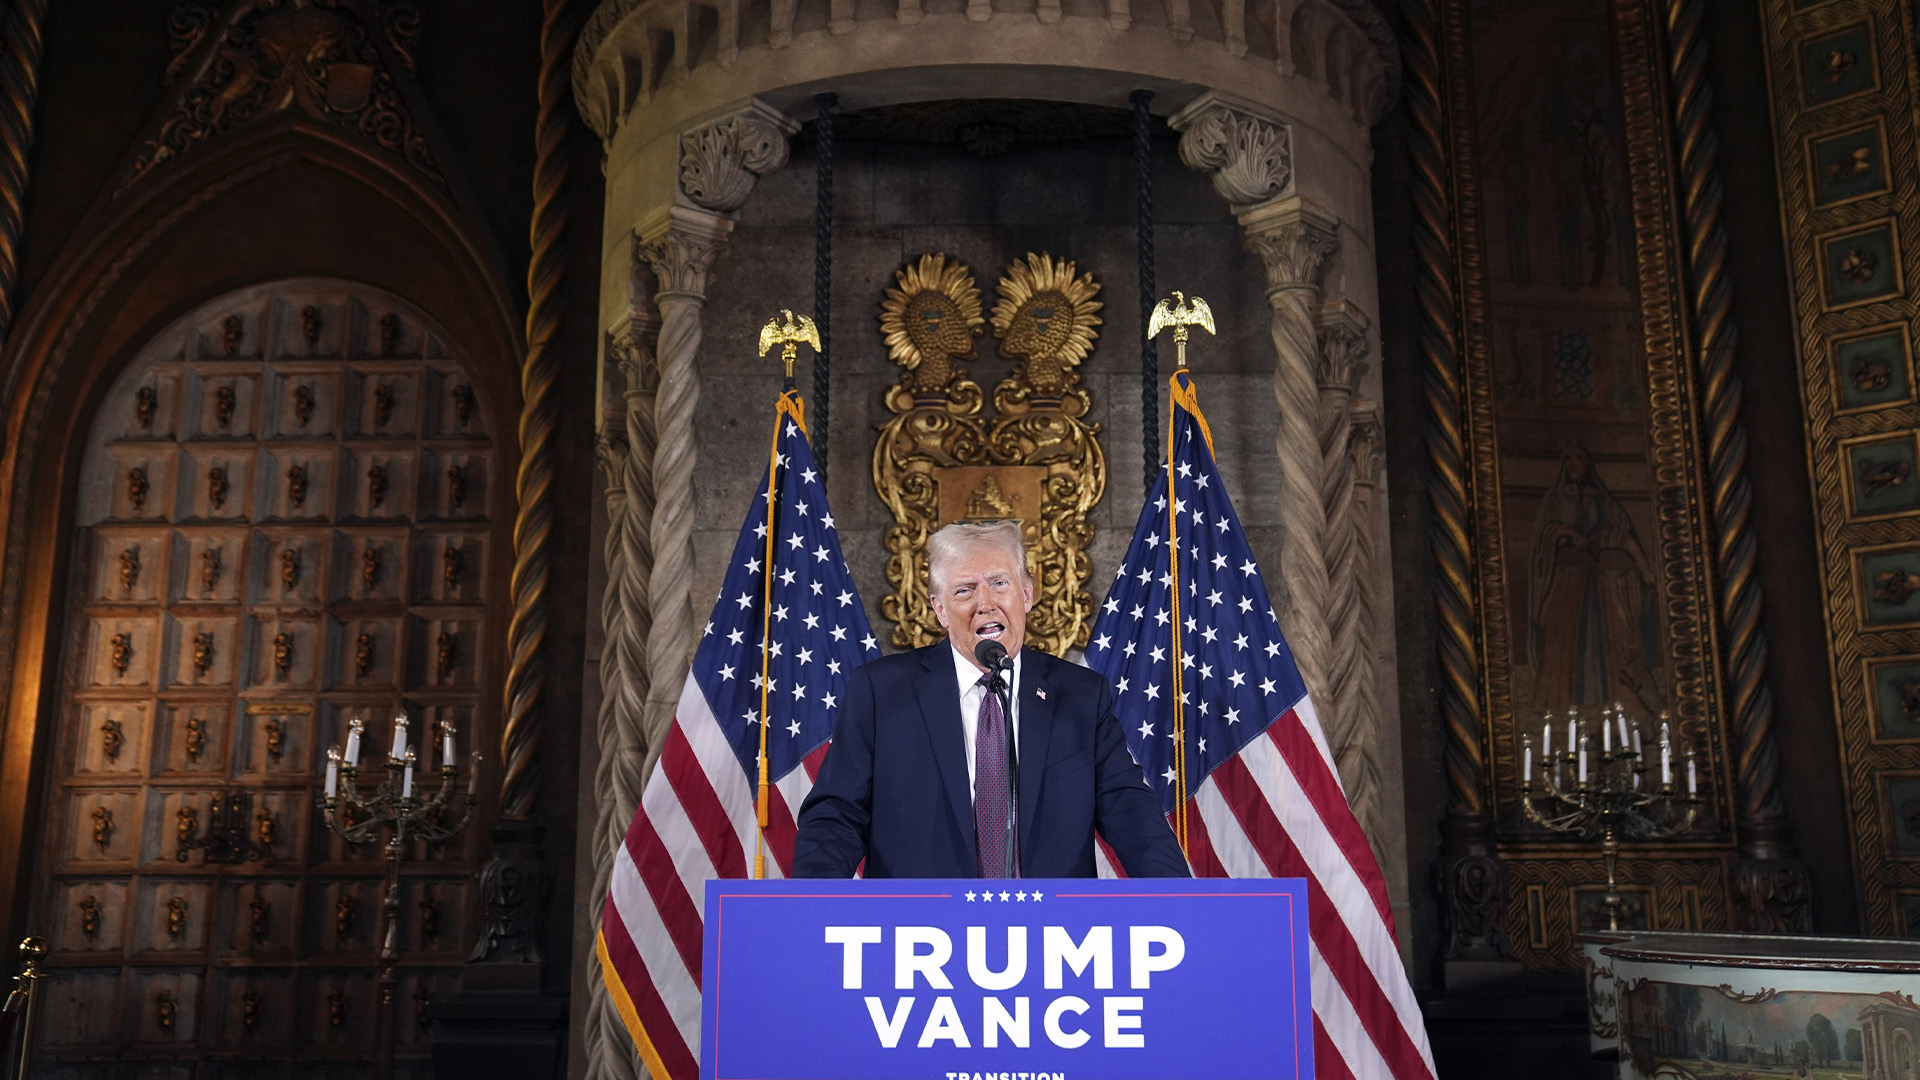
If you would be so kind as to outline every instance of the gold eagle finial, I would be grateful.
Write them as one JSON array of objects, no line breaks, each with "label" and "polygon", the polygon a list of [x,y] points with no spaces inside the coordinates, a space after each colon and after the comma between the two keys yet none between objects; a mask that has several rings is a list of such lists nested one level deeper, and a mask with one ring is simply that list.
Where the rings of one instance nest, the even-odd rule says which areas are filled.
[{"label": "gold eagle finial", "polygon": [[798,355],[797,348],[799,344],[808,344],[817,354],[821,349],[821,342],[815,322],[806,315],[797,316],[789,309],[781,309],[780,316],[770,319],[761,330],[759,341],[759,355],[764,356],[776,345],[782,345],[781,358],[784,364],[786,377],[792,379]]},{"label": "gold eagle finial", "polygon": [[1190,328],[1197,325],[1211,334],[1217,333],[1210,308],[1199,296],[1188,297],[1176,289],[1170,296],[1159,301],[1152,312],[1147,326],[1147,335],[1150,340],[1169,327],[1173,328],[1178,367],[1186,367],[1185,352]]}]

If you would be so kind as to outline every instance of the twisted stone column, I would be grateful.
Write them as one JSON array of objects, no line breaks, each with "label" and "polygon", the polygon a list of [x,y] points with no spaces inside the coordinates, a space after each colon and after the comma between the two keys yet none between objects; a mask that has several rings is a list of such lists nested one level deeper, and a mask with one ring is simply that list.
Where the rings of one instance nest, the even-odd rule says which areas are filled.
[{"label": "twisted stone column", "polygon": [[703,334],[702,318],[709,272],[729,236],[734,223],[718,215],[676,205],[641,227],[639,258],[651,268],[659,287],[654,300],[662,318],[655,357],[660,379],[655,399],[656,435],[653,465],[654,508],[649,533],[653,562],[648,589],[652,618],[646,640],[648,678],[643,735],[647,746],[658,746],[671,723],[697,638],[691,588],[694,571],[693,531],[694,519],[693,480],[697,458],[694,434],[699,385],[696,361]]},{"label": "twisted stone column", "polygon": [[[651,338],[659,326],[649,312],[634,311],[629,321],[610,336],[607,359],[617,364],[626,379],[624,435],[602,438],[602,464],[607,467],[609,524],[605,549],[607,580],[602,607],[605,638],[599,670],[602,694],[598,733],[599,754],[594,777],[595,815],[591,828],[594,841],[593,883],[587,902],[598,906],[606,896],[616,855],[640,801],[648,744],[643,729],[649,680],[646,647],[652,619],[648,591],[653,563],[650,530],[653,515],[654,395],[657,379]],[[585,1036],[588,1080],[631,1080],[638,1075],[638,1060],[623,1022],[608,995],[604,979],[589,979],[591,994]]]},{"label": "twisted stone column", "polygon": [[[597,740],[599,751],[592,779],[596,811],[587,827],[592,838],[592,887],[582,900],[588,906],[599,906],[608,891],[613,863],[626,826],[617,818],[618,754],[612,751],[621,741],[620,714],[630,691],[632,673],[620,661],[621,643],[628,635],[628,617],[619,597],[630,572],[621,544],[621,531],[630,515],[626,485],[630,455],[625,438],[606,433],[597,439],[597,461],[606,474],[609,525],[603,551],[607,576],[601,607],[604,637],[599,670],[602,694],[598,718]],[[588,977],[589,1001],[585,1033],[586,1075],[590,1080],[635,1080],[638,1074],[636,1055],[603,979],[596,970]]]},{"label": "twisted stone column", "polygon": [[1328,516],[1321,489],[1325,465],[1320,438],[1319,350],[1314,319],[1320,273],[1327,258],[1336,250],[1335,222],[1295,198],[1262,205],[1239,216],[1247,231],[1247,248],[1260,257],[1266,271],[1276,363],[1273,384],[1276,403],[1275,440],[1280,482],[1279,516],[1286,536],[1280,559],[1281,578],[1287,589],[1280,620],[1308,689],[1316,701],[1336,705],[1329,679],[1331,586],[1328,571]]},{"label": "twisted stone column", "polygon": [[1365,336],[1369,321],[1348,303],[1340,302],[1321,308],[1317,336],[1318,432],[1322,466],[1320,496],[1327,523],[1325,563],[1329,581],[1327,615],[1330,639],[1327,667],[1329,701],[1322,715],[1349,802],[1364,826],[1379,816],[1379,770],[1373,742],[1377,736],[1377,716],[1361,712],[1358,703],[1361,684],[1372,678],[1371,640],[1361,619],[1363,576],[1359,544],[1367,523],[1355,514],[1355,473],[1352,458],[1352,404],[1368,346]]},{"label": "twisted stone column", "polygon": [[1377,402],[1357,401],[1349,405],[1350,435],[1347,444],[1348,467],[1352,480],[1352,498],[1347,517],[1352,524],[1354,576],[1353,587],[1355,622],[1359,647],[1349,708],[1356,721],[1356,734],[1347,757],[1338,762],[1345,787],[1363,828],[1379,853],[1380,839],[1392,828],[1386,788],[1379,759],[1378,743],[1385,711],[1381,697],[1384,680],[1377,643],[1388,639],[1392,631],[1382,618],[1387,605],[1381,588],[1391,575],[1381,559],[1377,533],[1372,526],[1383,495],[1384,459]]},{"label": "twisted stone column", "polygon": [[617,662],[625,673],[625,692],[617,715],[619,740],[609,747],[618,760],[611,798],[620,838],[637,809],[644,784],[644,767],[658,748],[645,731],[646,702],[651,681],[647,649],[653,621],[650,588],[654,565],[652,530],[655,514],[656,402],[658,375],[652,339],[659,326],[657,320],[635,318],[629,343],[618,361],[628,384],[624,395],[627,451],[624,480],[626,515],[617,532],[625,571],[618,584],[618,599],[624,614],[623,634],[618,643]]},{"label": "twisted stone column", "polygon": [[1180,155],[1187,166],[1208,173],[1216,192],[1232,206],[1247,233],[1247,248],[1261,257],[1267,276],[1275,350],[1276,444],[1281,486],[1280,517],[1286,535],[1279,566],[1285,592],[1277,613],[1309,692],[1327,721],[1334,706],[1327,668],[1331,645],[1328,628],[1327,516],[1321,493],[1320,411],[1314,317],[1322,265],[1335,250],[1336,222],[1297,197],[1284,197],[1293,189],[1292,136],[1286,123],[1262,114],[1256,105],[1211,91],[1168,118],[1171,127],[1182,132]]}]

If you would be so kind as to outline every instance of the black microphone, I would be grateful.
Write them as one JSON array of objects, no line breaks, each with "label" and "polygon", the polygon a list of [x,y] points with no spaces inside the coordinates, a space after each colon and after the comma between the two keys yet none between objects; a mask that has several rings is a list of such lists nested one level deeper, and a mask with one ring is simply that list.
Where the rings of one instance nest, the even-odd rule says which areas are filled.
[{"label": "black microphone", "polygon": [[1012,671],[1013,662],[1006,649],[999,641],[991,639],[980,639],[974,649],[974,658],[988,671]]},{"label": "black microphone", "polygon": [[[1010,676],[1015,665],[1004,645],[994,639],[981,639],[975,644],[974,657],[991,676],[988,690],[1000,700],[1003,714],[1011,721],[1010,685],[1002,677],[1003,673]],[[1020,877],[1018,848],[1019,788],[1019,760],[1016,739],[1009,739],[1008,837],[1003,874],[1007,879]]]}]

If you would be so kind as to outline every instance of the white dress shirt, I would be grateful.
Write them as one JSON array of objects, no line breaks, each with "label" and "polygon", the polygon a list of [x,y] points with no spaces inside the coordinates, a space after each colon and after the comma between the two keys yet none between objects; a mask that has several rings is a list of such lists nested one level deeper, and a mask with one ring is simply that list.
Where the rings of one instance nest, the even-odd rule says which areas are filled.
[{"label": "white dress shirt", "polygon": [[[988,691],[979,681],[983,674],[965,654],[954,646],[951,651],[955,662],[970,792],[976,783],[976,746],[980,709]],[[1020,653],[1012,654],[1013,668],[1008,679],[1012,709],[1008,718],[1011,743],[1009,750],[1010,767],[1017,762],[1019,719],[1018,688],[1022,662]]]}]

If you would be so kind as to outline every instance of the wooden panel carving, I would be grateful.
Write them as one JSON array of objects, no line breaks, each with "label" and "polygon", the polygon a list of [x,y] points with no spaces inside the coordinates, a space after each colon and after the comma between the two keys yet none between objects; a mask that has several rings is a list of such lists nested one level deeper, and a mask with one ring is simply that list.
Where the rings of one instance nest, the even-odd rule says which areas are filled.
[{"label": "wooden panel carving", "polygon": [[[84,462],[67,673],[47,803],[53,837],[34,907],[56,946],[45,1040],[64,1070],[106,1069],[128,1078],[212,1053],[230,1061],[235,1074],[287,1080],[303,1061],[363,1057],[373,1041],[372,967],[380,916],[378,851],[348,850],[313,828],[318,747],[338,742],[347,718],[408,709],[419,723],[445,714],[483,743],[497,727],[497,677],[488,668],[488,582],[496,575],[491,444],[470,378],[421,315],[359,289],[312,281],[253,290],[204,307],[152,342],[106,395]],[[402,915],[402,992],[451,987],[470,936],[468,886],[476,853],[466,838],[420,851]],[[413,1030],[414,1002],[400,1002],[403,1056],[424,1060],[428,1045]]]},{"label": "wooden panel carving", "polygon": [[[1515,953],[1533,968],[1567,967],[1560,952],[1562,943],[1583,932],[1606,929],[1607,917],[1603,899],[1606,879],[1603,863],[1587,852],[1562,849],[1558,854],[1541,853],[1509,862],[1513,914],[1509,924]],[[1622,860],[1619,873],[1620,889],[1626,900],[1621,912],[1624,929],[1730,931],[1724,860],[1659,855]]]},{"label": "wooden panel carving", "polygon": [[1487,793],[1509,871],[1508,938],[1530,967],[1573,968],[1581,963],[1572,942],[1579,891],[1600,869],[1527,823],[1518,810],[1519,736],[1576,707],[1590,720],[1616,701],[1637,721],[1670,713],[1680,736],[1700,748],[1703,811],[1687,842],[1696,857],[1673,862],[1651,847],[1629,852],[1622,863],[1654,922],[1672,926],[1678,910],[1698,910],[1700,923],[1727,926],[1734,811],[1705,532],[1704,464],[1697,453],[1697,406],[1677,263],[1679,242],[1656,19],[1644,0],[1600,0],[1544,5],[1498,0],[1455,6],[1453,54],[1469,60],[1470,114],[1451,118],[1466,129],[1454,176],[1462,209],[1476,224],[1461,231],[1466,440],[1477,585]]},{"label": "wooden panel carving", "polygon": [[1918,309],[1905,288],[1913,279],[1905,248],[1920,227],[1910,59],[1915,40],[1908,7],[1890,0],[1837,0],[1817,6],[1766,0],[1764,12],[1779,173],[1796,310],[1802,382],[1844,776],[1863,932],[1888,936],[1919,931],[1907,910],[1920,883],[1920,780],[1920,605],[1915,599],[1920,550],[1913,540],[1920,517],[1913,431],[1919,424],[1910,326]]}]

